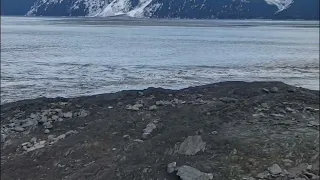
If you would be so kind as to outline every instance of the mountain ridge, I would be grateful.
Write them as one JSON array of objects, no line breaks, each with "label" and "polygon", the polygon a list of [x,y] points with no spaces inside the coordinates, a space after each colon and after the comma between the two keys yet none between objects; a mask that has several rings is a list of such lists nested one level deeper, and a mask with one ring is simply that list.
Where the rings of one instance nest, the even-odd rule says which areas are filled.
[{"label": "mountain ridge", "polygon": [[[126,15],[132,17],[140,18],[144,17],[149,18],[170,18],[193,19],[294,19],[319,20],[319,0],[235,0],[26,0],[29,2],[33,1],[34,2],[24,14],[31,16],[78,16],[101,17],[105,17],[122,15]],[[13,2],[19,0],[4,0],[3,6],[7,5],[9,1]]]}]

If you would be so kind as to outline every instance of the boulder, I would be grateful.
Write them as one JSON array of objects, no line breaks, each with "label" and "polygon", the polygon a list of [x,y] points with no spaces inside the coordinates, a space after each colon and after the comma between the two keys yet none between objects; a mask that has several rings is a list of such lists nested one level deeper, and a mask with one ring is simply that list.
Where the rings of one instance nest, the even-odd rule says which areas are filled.
[{"label": "boulder", "polygon": [[310,127],[318,127],[319,125],[319,123],[315,121],[312,121],[308,122],[307,126]]},{"label": "boulder", "polygon": [[293,167],[289,169],[288,170],[290,177],[296,177],[298,175],[303,173],[303,171],[305,171],[307,169],[308,165],[307,163],[302,163],[295,167]]},{"label": "boulder", "polygon": [[266,88],[263,88],[262,91],[266,93],[267,93],[271,92]]},{"label": "boulder", "polygon": [[176,162],[171,162],[173,163],[169,163],[167,166],[167,171],[169,174],[174,172],[176,169]]},{"label": "boulder", "polygon": [[53,128],[53,124],[52,126],[51,122],[46,122],[42,125],[44,125],[46,129],[52,129]]},{"label": "boulder", "polygon": [[45,145],[46,141],[40,141],[40,142],[33,144],[35,145],[29,148],[24,149],[28,152],[30,152],[41,148],[45,147]]},{"label": "boulder", "polygon": [[256,177],[259,179],[267,179],[270,175],[270,173],[266,171],[258,174],[257,175]]},{"label": "boulder", "polygon": [[49,129],[45,129],[44,133],[46,134],[50,133],[50,130]]},{"label": "boulder", "polygon": [[35,119],[39,118],[38,117],[36,114],[32,113],[30,114],[30,118]]},{"label": "boulder", "polygon": [[25,128],[31,126],[37,125],[38,123],[36,120],[32,119],[28,119],[25,121],[26,122],[22,124],[21,127]]},{"label": "boulder", "polygon": [[282,171],[282,170],[278,164],[274,164],[268,168],[268,172],[269,171],[271,175],[277,175],[281,173]]},{"label": "boulder", "polygon": [[54,141],[55,140],[55,136],[53,135],[49,135],[48,137],[48,141]]},{"label": "boulder", "polygon": [[143,107],[143,105],[141,104],[134,104],[136,105],[131,106],[133,105],[127,105],[126,108],[128,110],[137,111],[141,110],[139,109]]},{"label": "boulder", "polygon": [[85,117],[89,115],[89,113],[85,110],[81,109],[83,110],[80,110],[79,114],[78,112],[79,116],[80,117]]},{"label": "boulder", "polygon": [[298,90],[294,87],[289,87],[287,90],[288,92],[293,93],[297,91]]},{"label": "boulder", "polygon": [[17,132],[22,132],[26,130],[22,127],[15,127],[13,130]]},{"label": "boulder", "polygon": [[32,138],[31,138],[30,142],[32,143],[36,143],[37,139],[38,138],[34,137]]},{"label": "boulder", "polygon": [[59,116],[55,115],[53,115],[52,118],[52,120],[57,121],[59,118]]},{"label": "boulder", "polygon": [[188,166],[185,165],[178,168],[177,169],[177,175],[183,180],[209,180],[213,179],[213,175],[211,174],[204,173],[200,171],[199,170],[189,166]]},{"label": "boulder", "polygon": [[171,105],[173,104],[169,101],[165,101],[161,100],[160,101],[156,101],[156,105],[159,106]]},{"label": "boulder", "polygon": [[41,122],[47,122],[48,120],[47,116],[40,116],[42,117],[38,120]]},{"label": "boulder", "polygon": [[202,140],[201,136],[197,135],[195,136],[190,136],[185,139],[180,145],[178,151],[179,154],[192,155],[194,155],[200,151],[204,151],[205,147],[206,147],[206,143],[202,141]]},{"label": "boulder", "polygon": [[132,106],[133,110],[135,109],[139,109],[143,107],[143,104],[136,104]]},{"label": "boulder", "polygon": [[1,143],[5,142],[7,135],[5,134],[1,134]]},{"label": "boulder", "polygon": [[147,128],[143,129],[144,134],[143,132],[142,137],[143,139],[147,139],[151,133],[152,133],[155,128],[156,130],[156,125],[154,123],[150,123],[145,127]]},{"label": "boulder", "polygon": [[4,143],[3,148],[5,148],[11,145],[12,145],[13,141],[12,143],[12,140],[8,139],[10,140],[6,140]]},{"label": "boulder", "polygon": [[212,131],[211,134],[213,135],[217,135],[218,133],[218,131]]},{"label": "boulder", "polygon": [[269,90],[271,91],[269,92],[276,93],[280,90],[276,87],[273,87]]},{"label": "boulder", "polygon": [[73,114],[72,112],[65,112],[67,113],[63,113],[63,117],[66,118],[72,118]]},{"label": "boulder", "polygon": [[157,106],[155,105],[153,105],[149,107],[149,110],[152,111],[157,110]]},{"label": "boulder", "polygon": [[151,134],[154,129],[156,129],[156,125],[154,123],[150,123],[145,127],[147,128],[143,129],[143,132],[146,133]]},{"label": "boulder", "polygon": [[130,135],[124,135],[123,138],[126,139],[130,139]]}]

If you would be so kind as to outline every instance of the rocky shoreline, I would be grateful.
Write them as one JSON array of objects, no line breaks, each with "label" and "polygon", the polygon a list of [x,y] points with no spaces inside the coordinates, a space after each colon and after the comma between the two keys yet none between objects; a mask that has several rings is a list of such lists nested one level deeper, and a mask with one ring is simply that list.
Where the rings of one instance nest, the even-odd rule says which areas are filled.
[{"label": "rocky shoreline", "polygon": [[14,102],[1,105],[1,179],[46,179],[50,180],[63,179],[95,179],[119,179],[171,180],[175,179],[190,180],[268,179],[281,180],[293,179],[300,180],[311,180],[319,179],[319,91],[315,91],[291,86],[280,82],[224,82],[178,90],[169,90],[158,88],[150,88],[139,91],[123,91],[116,93],[73,98],[43,98]]}]

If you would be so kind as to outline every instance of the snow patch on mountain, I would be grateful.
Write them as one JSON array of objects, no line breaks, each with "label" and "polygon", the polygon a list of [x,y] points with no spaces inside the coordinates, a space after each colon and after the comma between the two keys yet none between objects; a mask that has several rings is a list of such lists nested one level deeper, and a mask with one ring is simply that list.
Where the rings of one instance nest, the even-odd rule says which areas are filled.
[{"label": "snow patch on mountain", "polygon": [[69,1],[70,5],[69,11],[72,12],[81,8],[85,8],[86,16],[93,17],[104,17],[122,15],[126,15],[132,17],[146,17],[147,13],[150,17],[153,12],[157,10],[161,5],[156,3],[155,4],[151,4],[153,0],[139,0],[138,5],[132,7],[132,0],[38,0],[26,15],[30,15],[37,14],[38,9],[41,7],[45,9],[56,4],[62,3],[64,1]]},{"label": "snow patch on mountain", "polygon": [[154,6],[150,9],[151,8],[146,9],[150,4],[153,0],[139,0],[139,2],[137,6],[136,7],[132,7],[131,5],[131,1],[129,0],[114,0],[110,3],[105,5],[105,7],[100,11],[102,12],[98,12],[95,16],[104,17],[121,15],[125,15],[124,14],[131,17],[137,17],[142,18],[140,17],[145,17],[145,13],[147,9],[149,13],[152,9],[154,11],[156,7]]},{"label": "snow patch on mountain", "polygon": [[120,15],[125,14],[130,10],[131,6],[130,0],[113,0],[110,4],[106,4],[102,11],[95,15],[98,16],[104,17]]},{"label": "snow patch on mountain", "polygon": [[290,7],[290,5],[295,1],[291,0],[265,0],[268,4],[277,6],[278,10],[276,13],[280,12]]},{"label": "snow patch on mountain", "polygon": [[127,13],[128,16],[133,17],[144,17],[145,8],[153,1],[151,0],[140,0],[140,2],[138,6],[134,9]]},{"label": "snow patch on mountain", "polygon": [[144,13],[146,17],[151,17],[155,11],[161,8],[163,4],[159,3],[153,3],[155,4],[150,4],[146,7],[144,9]]},{"label": "snow patch on mountain", "polygon": [[76,0],[76,2],[72,5],[71,10],[75,10],[80,8],[80,4],[83,3],[87,9],[88,14],[86,15],[91,16],[92,16],[96,14],[102,10],[101,7],[103,7],[105,3],[104,1],[98,0]]}]

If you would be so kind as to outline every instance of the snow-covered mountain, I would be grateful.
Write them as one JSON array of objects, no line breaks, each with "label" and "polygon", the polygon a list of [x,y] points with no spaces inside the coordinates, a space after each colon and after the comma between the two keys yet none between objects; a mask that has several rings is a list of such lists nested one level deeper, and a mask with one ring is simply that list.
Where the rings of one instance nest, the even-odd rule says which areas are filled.
[{"label": "snow-covered mountain", "polygon": [[[238,19],[250,19],[254,18],[273,19],[319,19],[319,0],[34,0],[34,4],[26,14],[29,15],[56,16],[80,16],[103,17],[122,15],[133,17],[172,18],[218,18],[223,19],[227,18]],[[20,1],[18,0],[2,0],[5,1]]]}]

